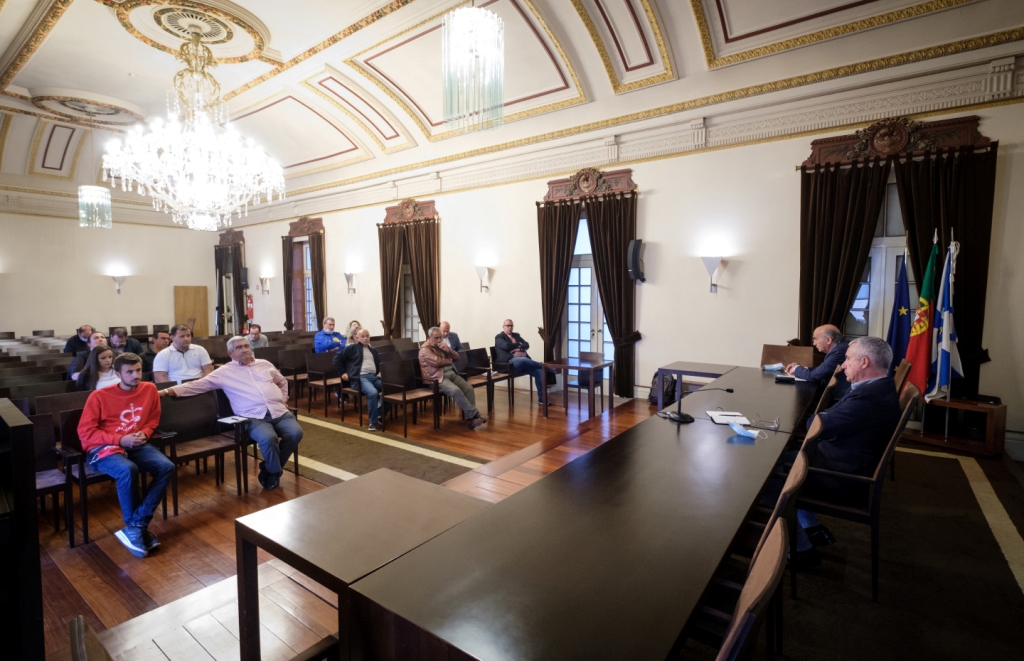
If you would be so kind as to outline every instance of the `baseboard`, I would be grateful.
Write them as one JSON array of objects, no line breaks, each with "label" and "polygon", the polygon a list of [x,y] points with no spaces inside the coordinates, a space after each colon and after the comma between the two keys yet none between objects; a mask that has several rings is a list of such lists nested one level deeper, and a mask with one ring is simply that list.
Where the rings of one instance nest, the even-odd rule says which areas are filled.
[{"label": "baseboard", "polygon": [[1007,455],[1017,461],[1024,461],[1024,432],[1006,431],[1004,449]]}]

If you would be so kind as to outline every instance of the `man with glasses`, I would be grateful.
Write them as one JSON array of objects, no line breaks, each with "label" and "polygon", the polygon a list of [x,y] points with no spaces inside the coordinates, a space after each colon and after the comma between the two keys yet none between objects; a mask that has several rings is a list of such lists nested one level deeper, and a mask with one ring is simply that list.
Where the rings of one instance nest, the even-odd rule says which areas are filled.
[{"label": "man with glasses", "polygon": [[[506,319],[503,324],[503,331],[495,336],[495,345],[497,360],[499,362],[509,363],[512,367],[514,376],[519,376],[527,374],[531,375],[535,381],[539,398],[541,397],[543,372],[542,364],[531,359],[528,354],[529,343],[521,337],[519,333],[513,332],[514,324],[511,319]],[[539,404],[543,404],[542,400],[538,399]]]}]

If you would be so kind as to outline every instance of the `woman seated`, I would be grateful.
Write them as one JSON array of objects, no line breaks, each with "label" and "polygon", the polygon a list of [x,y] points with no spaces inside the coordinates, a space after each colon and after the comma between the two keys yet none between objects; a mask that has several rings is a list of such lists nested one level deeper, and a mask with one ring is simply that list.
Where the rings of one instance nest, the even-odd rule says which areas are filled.
[{"label": "woman seated", "polygon": [[86,366],[79,374],[76,382],[77,390],[82,391],[97,390],[118,384],[120,380],[117,374],[113,369],[114,351],[108,346],[97,346],[91,350],[86,361]]}]

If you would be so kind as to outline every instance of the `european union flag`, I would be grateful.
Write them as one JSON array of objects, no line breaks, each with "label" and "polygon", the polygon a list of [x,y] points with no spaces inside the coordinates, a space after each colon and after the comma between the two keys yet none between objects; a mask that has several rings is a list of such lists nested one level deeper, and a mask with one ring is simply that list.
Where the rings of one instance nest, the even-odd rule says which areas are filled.
[{"label": "european union flag", "polygon": [[894,305],[892,310],[887,339],[893,353],[893,360],[889,369],[889,375],[891,378],[901,361],[905,358],[910,337],[911,325],[911,315],[909,293],[909,287],[906,269],[906,255],[904,257],[896,287]]}]

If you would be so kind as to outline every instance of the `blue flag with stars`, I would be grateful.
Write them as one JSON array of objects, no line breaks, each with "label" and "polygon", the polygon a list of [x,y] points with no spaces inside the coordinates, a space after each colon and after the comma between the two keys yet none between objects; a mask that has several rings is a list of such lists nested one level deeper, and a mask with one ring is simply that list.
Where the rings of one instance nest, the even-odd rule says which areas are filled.
[{"label": "blue flag with stars", "polygon": [[893,351],[893,360],[889,369],[889,376],[893,376],[895,370],[901,362],[905,358],[909,341],[912,321],[910,306],[909,287],[906,269],[906,258],[904,257],[896,287],[894,304],[889,325],[887,341]]}]

